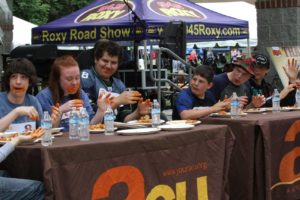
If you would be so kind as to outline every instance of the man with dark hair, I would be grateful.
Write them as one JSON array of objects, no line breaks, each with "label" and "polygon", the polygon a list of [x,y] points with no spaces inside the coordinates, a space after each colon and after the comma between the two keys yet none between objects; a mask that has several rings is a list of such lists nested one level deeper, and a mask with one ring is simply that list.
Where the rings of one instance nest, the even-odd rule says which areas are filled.
[{"label": "man with dark hair", "polygon": [[[127,121],[137,119],[141,116],[149,113],[150,107],[148,106],[142,101],[140,92],[134,91],[126,91],[126,88],[123,82],[119,79],[113,76],[117,72],[119,63],[121,62],[122,56],[122,49],[117,43],[107,40],[98,40],[94,46],[94,60],[95,64],[91,69],[83,70],[81,74],[81,86],[83,90],[87,93],[90,99],[94,105],[98,98],[99,93],[104,92],[111,92],[111,94],[114,98],[112,107],[113,109],[118,108],[117,121]],[[129,105],[131,104],[135,104],[138,103],[137,109],[134,111],[132,111]]]},{"label": "man with dark hair", "polygon": [[191,79],[189,88],[181,91],[178,96],[176,100],[175,106],[173,109],[173,113],[172,117],[175,121],[175,119],[199,119],[200,117],[204,117],[212,113],[221,111],[226,109],[227,106],[229,106],[229,101],[222,102],[220,101],[216,103],[215,98],[211,92],[207,90],[212,86],[213,76],[214,75],[212,69],[208,66],[203,65],[198,67],[194,70],[192,79]]}]

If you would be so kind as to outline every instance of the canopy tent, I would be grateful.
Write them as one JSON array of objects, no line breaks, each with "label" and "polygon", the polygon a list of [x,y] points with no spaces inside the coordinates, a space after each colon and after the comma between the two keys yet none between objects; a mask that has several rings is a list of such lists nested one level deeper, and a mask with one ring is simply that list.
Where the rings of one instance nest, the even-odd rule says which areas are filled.
[{"label": "canopy tent", "polygon": [[[256,47],[257,45],[257,15],[255,5],[249,3],[243,2],[226,2],[210,3],[204,2],[206,3],[198,3],[198,5],[222,14],[240,19],[247,20],[249,24],[249,43],[250,47]],[[241,47],[246,47],[248,46],[248,42],[245,38],[240,40],[236,40],[214,41],[210,41],[200,42],[189,44],[188,43],[189,48],[192,45],[197,44],[198,47],[213,47],[217,44],[222,47],[231,46],[236,46],[237,44]]]},{"label": "canopy tent", "polygon": [[27,44],[31,44],[31,30],[33,27],[37,27],[38,26],[29,22],[14,16],[13,17],[13,23],[14,27],[13,32],[13,39],[12,44],[13,48],[17,47],[18,46]]},{"label": "canopy tent", "polygon": [[248,30],[248,22],[220,14],[202,7],[194,3],[184,0],[128,0],[126,4],[121,0],[98,0],[93,3],[73,13],[62,18],[41,26],[32,29],[32,44],[90,44],[101,38],[110,40],[123,41],[151,39],[159,39],[161,33],[165,24],[170,21],[184,21],[186,24],[187,35],[186,35],[188,41],[226,40],[239,39],[245,39],[249,37]]}]

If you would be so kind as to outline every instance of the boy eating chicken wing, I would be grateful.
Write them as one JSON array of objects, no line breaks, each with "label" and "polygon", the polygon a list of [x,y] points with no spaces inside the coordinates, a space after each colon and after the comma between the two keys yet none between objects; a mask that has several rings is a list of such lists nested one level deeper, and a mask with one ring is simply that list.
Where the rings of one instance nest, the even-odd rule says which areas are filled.
[{"label": "boy eating chicken wing", "polygon": [[174,107],[172,116],[173,120],[180,119],[198,119],[207,116],[212,113],[222,111],[229,107],[230,102],[226,100],[217,102],[214,96],[208,89],[212,87],[213,76],[214,76],[212,69],[208,66],[202,65],[194,69],[193,75],[191,80],[189,88],[181,91],[176,99],[176,102]]}]

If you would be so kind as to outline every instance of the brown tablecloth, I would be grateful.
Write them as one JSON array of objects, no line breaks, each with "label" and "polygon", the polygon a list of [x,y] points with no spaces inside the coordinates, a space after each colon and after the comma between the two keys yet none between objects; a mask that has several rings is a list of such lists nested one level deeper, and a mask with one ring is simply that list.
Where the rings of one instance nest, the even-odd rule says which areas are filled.
[{"label": "brown tablecloth", "polygon": [[162,131],[158,133],[149,135],[121,136],[105,136],[101,134],[92,134],[90,142],[82,142],[68,139],[68,134],[55,138],[53,146],[45,148],[39,144],[19,146],[0,167],[9,169],[12,176],[16,177],[40,180],[44,181],[47,192],[46,199],[127,199],[137,200],[149,198],[154,200],[160,196],[166,199],[185,199],[198,199],[200,194],[204,200],[206,195],[210,200],[226,199],[225,189],[227,181],[227,174],[230,155],[234,141],[233,136],[227,126],[221,125],[200,125],[189,131]]},{"label": "brown tablecloth", "polygon": [[[224,118],[207,118],[203,119],[203,123],[214,124],[226,124],[231,128],[236,138],[235,146],[232,153],[229,174],[229,187],[230,199],[235,200],[246,200],[275,199],[277,200],[300,199],[300,181],[296,181],[300,176],[299,172],[300,170],[299,160],[296,159],[300,152],[297,148],[300,142],[300,138],[295,136],[300,130],[300,115],[300,111],[292,111],[290,112],[256,114],[248,114],[247,116],[236,119]],[[292,126],[295,128],[290,131],[289,137],[287,133]],[[286,137],[291,138],[288,142]]]}]

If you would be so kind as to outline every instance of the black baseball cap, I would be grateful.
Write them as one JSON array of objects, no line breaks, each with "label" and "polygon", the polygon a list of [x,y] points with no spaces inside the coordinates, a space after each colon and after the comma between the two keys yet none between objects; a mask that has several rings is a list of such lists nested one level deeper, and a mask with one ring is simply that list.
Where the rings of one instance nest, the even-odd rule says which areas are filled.
[{"label": "black baseball cap", "polygon": [[270,62],[267,56],[263,54],[256,54],[254,57],[255,61],[254,62],[254,66],[259,66],[264,67],[268,69],[270,68]]}]

